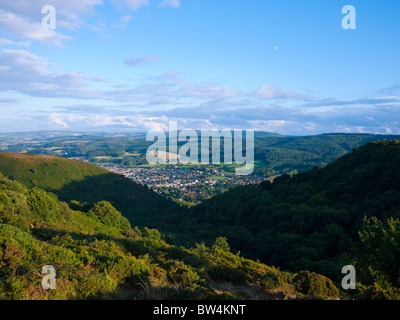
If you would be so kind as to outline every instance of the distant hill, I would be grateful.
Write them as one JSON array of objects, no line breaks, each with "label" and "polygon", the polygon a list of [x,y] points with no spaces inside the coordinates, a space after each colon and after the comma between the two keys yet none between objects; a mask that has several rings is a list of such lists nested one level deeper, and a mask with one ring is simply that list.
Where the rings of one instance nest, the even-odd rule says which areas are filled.
[{"label": "distant hill", "polygon": [[298,174],[292,177],[284,175],[275,179],[273,183],[266,181],[257,186],[250,185],[236,188],[213,198],[164,221],[165,228],[176,234],[187,244],[202,240],[208,243],[217,235],[227,237],[232,248],[241,252],[245,256],[259,259],[265,263],[293,271],[304,269],[314,271],[335,279],[340,278],[340,267],[352,261],[354,246],[359,240],[358,233],[364,225],[364,217],[374,217],[384,220],[388,218],[400,218],[400,145],[398,141],[381,141],[366,144],[323,168],[315,168],[308,172]]},{"label": "distant hill", "polygon": [[255,131],[254,134],[255,138],[268,137],[286,137],[283,135],[279,135],[281,134],[271,132]]},{"label": "distant hill", "polygon": [[[144,133],[125,133],[117,134],[66,132],[36,132],[27,134],[23,133],[0,134],[0,150],[10,152],[26,152],[75,159],[86,160],[91,163],[112,165],[135,166],[147,164],[146,153],[152,142],[146,141]],[[389,140],[400,139],[400,135],[391,135],[332,133],[310,136],[282,136],[278,134],[267,132],[255,132],[254,151],[256,163],[254,173],[269,177],[284,174],[293,174],[310,170],[315,166],[324,166],[336,160],[340,157],[367,143],[385,139]],[[211,157],[212,147],[210,143],[209,148]],[[187,142],[179,142],[179,147]]]},{"label": "distant hill", "polygon": [[82,204],[81,210],[85,210],[85,202],[89,206],[101,200],[106,200],[113,204],[132,224],[141,226],[146,225],[149,217],[153,220],[157,217],[180,209],[177,205],[149,190],[120,175],[115,174],[97,166],[82,162],[57,157],[34,154],[27,154],[0,152],[0,171],[5,177],[20,182],[27,188],[38,187],[56,194],[60,200],[69,202],[75,200]]},{"label": "distant hill", "polygon": [[400,139],[399,135],[352,134],[338,133],[326,134],[308,136],[272,136],[260,137],[255,139],[255,158],[261,164],[254,172],[260,172],[271,176],[283,174],[292,174],[311,170],[315,166],[322,167],[336,160],[354,149],[366,144],[366,143],[385,139],[388,140]]}]

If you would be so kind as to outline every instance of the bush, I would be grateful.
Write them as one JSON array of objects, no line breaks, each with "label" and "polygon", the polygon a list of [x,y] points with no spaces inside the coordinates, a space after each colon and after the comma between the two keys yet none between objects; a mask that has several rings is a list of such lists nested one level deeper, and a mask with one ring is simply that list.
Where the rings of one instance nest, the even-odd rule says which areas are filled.
[{"label": "bush", "polygon": [[398,288],[387,286],[385,288],[376,283],[372,285],[364,285],[360,283],[357,283],[357,290],[352,290],[350,293],[351,298],[358,300],[400,300],[400,289]]},{"label": "bush", "polygon": [[51,222],[55,222],[58,211],[58,199],[54,194],[46,192],[36,187],[27,192],[27,202],[29,207],[33,213],[42,218],[46,221]]},{"label": "bush", "polygon": [[20,229],[25,232],[29,231],[29,227],[27,222],[25,218],[21,216],[17,216],[13,222],[12,222],[14,226],[18,227]]},{"label": "bush", "polygon": [[167,264],[167,269],[169,269],[167,274],[169,279],[175,283],[178,284],[184,284],[192,281],[199,280],[199,276],[196,272],[191,266],[185,265],[182,261],[174,260],[170,260]]},{"label": "bush", "polygon": [[260,285],[262,289],[267,291],[269,290],[273,290],[278,289],[281,285],[280,281],[277,275],[271,272],[267,272],[260,280]]},{"label": "bush", "polygon": [[79,201],[73,200],[69,202],[69,207],[73,210],[87,213],[91,208],[92,206],[90,204],[84,203],[80,203]]},{"label": "bush", "polygon": [[389,218],[385,221],[381,221],[374,217],[370,219],[365,219],[362,230],[359,232],[360,242],[357,246],[356,253],[356,260],[358,280],[367,285],[372,285],[376,283],[383,287],[400,287],[400,250],[399,246],[400,240],[400,219]]},{"label": "bush", "polygon": [[227,238],[223,237],[220,237],[216,238],[215,242],[212,246],[212,248],[215,252],[217,248],[225,252],[230,252],[230,248],[228,242],[227,243]]},{"label": "bush", "polygon": [[7,195],[6,193],[2,192],[0,194],[0,211],[3,208],[10,206],[12,203],[10,199]]},{"label": "bush", "polygon": [[308,271],[301,271],[294,276],[293,282],[295,290],[301,294],[306,295],[320,299],[335,299],[338,297],[339,291],[335,286],[331,280],[321,275]]},{"label": "bush", "polygon": [[216,281],[227,281],[231,282],[235,284],[245,284],[247,283],[249,279],[248,274],[247,274],[243,271],[236,268],[234,268],[223,266],[214,266],[208,270],[208,274]]},{"label": "bush", "polygon": [[175,299],[186,299],[184,300],[191,299],[202,300],[206,299],[213,294],[213,291],[209,284],[203,279],[198,279],[200,280],[192,281],[186,283],[180,287],[179,288],[176,294]]},{"label": "bush", "polygon": [[131,228],[129,221],[124,217],[122,216],[120,212],[115,209],[109,202],[105,201],[101,201],[96,203],[88,213],[89,216],[94,216],[98,218],[101,222],[109,226],[119,228],[123,230],[127,230]]}]

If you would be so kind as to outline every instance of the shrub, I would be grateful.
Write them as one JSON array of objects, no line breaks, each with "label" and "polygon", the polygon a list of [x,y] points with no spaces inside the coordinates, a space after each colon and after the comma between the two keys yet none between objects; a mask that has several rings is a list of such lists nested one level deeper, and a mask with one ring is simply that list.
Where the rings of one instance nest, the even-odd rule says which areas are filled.
[{"label": "shrub", "polygon": [[121,234],[126,237],[129,238],[134,238],[138,237],[137,233],[133,230],[132,229],[129,229],[121,231]]},{"label": "shrub", "polygon": [[358,300],[400,300],[400,289],[398,288],[387,286],[383,287],[376,283],[372,285],[364,285],[360,283],[357,283],[357,290],[351,290],[350,294],[351,298]]},{"label": "shrub", "polygon": [[230,248],[228,242],[227,243],[227,238],[223,237],[217,237],[215,241],[213,245],[212,244],[212,248],[215,252],[216,249],[219,249],[225,252],[230,252]]},{"label": "shrub", "polygon": [[69,202],[69,206],[72,210],[79,211],[87,213],[91,208],[92,206],[90,204],[84,203],[80,203],[79,201],[73,200]]},{"label": "shrub", "polygon": [[196,272],[191,266],[185,265],[182,261],[174,260],[169,260],[167,268],[169,269],[167,274],[169,279],[175,283],[178,284],[183,284],[190,281],[198,280],[199,276]]},{"label": "shrub", "polygon": [[271,272],[267,272],[260,280],[260,285],[262,289],[267,291],[270,290],[278,289],[280,286],[281,285],[280,280],[277,275]]},{"label": "shrub", "polygon": [[335,299],[338,297],[339,291],[335,286],[331,280],[321,275],[308,271],[301,271],[296,274],[293,280],[293,283],[296,291],[304,295],[308,295],[315,298],[322,299]]},{"label": "shrub", "polygon": [[10,206],[12,203],[10,199],[7,195],[6,193],[2,192],[0,194],[0,209]]},{"label": "shrub", "polygon": [[20,229],[25,232],[27,232],[29,229],[29,227],[27,222],[25,218],[21,216],[16,216],[15,220],[12,223],[12,224]]},{"label": "shrub", "polygon": [[51,222],[55,222],[58,209],[58,199],[54,194],[46,192],[36,187],[32,189],[27,193],[27,201],[28,205],[32,212],[47,221]]},{"label": "shrub", "polygon": [[101,222],[109,226],[119,228],[123,230],[127,230],[131,228],[129,221],[124,217],[122,217],[121,213],[114,208],[108,201],[101,201],[96,203],[88,213],[89,216],[94,216],[98,218]]},{"label": "shrub", "polygon": [[216,281],[227,281],[231,282],[235,284],[246,284],[249,279],[248,275],[244,272],[241,270],[234,268],[223,266],[214,266],[208,270],[208,274]]},{"label": "shrub", "polygon": [[213,291],[209,284],[203,279],[198,279],[200,280],[193,281],[186,283],[180,287],[179,287],[177,293],[176,291],[176,296],[173,297],[176,299],[194,299],[201,300],[209,298],[213,293]]}]

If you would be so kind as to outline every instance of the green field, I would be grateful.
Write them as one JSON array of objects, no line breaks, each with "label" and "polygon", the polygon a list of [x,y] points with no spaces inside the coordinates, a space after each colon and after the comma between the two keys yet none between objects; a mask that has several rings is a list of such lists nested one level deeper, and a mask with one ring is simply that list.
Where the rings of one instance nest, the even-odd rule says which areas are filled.
[{"label": "green field", "polygon": [[227,180],[228,178],[229,177],[219,176],[210,176],[206,178],[209,180]]}]

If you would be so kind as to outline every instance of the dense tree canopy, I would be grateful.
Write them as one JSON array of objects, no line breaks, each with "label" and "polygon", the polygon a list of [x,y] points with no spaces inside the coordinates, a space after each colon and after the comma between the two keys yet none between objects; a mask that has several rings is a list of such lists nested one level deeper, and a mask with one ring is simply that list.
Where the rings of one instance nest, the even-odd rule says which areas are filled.
[{"label": "dense tree canopy", "polygon": [[303,269],[318,272],[339,281],[341,267],[349,263],[354,253],[354,243],[359,241],[358,233],[362,226],[365,217],[375,217],[384,220],[390,217],[400,218],[400,143],[396,140],[370,143],[358,149],[323,168],[315,168],[308,172],[298,174],[292,177],[283,174],[272,183],[266,181],[257,186],[249,186],[239,187],[209,200],[174,217],[167,220],[172,231],[174,225],[180,228],[179,238],[186,243],[200,239],[209,243],[217,236],[222,236],[227,238],[233,250],[240,250],[243,255],[259,259],[268,264],[278,266],[286,270],[297,271]]}]

